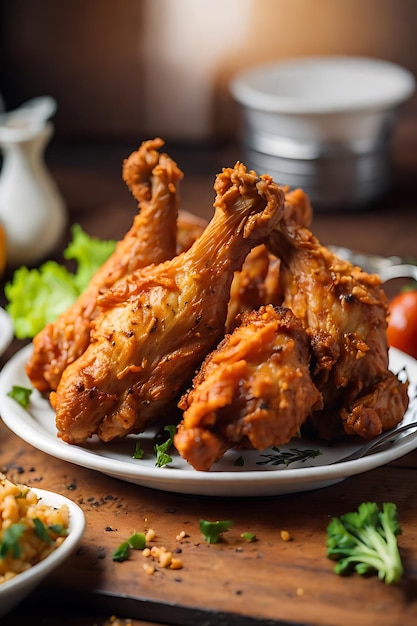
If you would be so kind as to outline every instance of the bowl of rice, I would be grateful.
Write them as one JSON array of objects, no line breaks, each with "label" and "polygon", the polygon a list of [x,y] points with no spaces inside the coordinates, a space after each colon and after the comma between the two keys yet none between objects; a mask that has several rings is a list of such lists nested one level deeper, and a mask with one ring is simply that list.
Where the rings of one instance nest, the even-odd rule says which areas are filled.
[{"label": "bowl of rice", "polygon": [[79,544],[85,527],[85,517],[80,507],[67,498],[59,494],[10,482],[4,475],[0,474],[0,618],[20,603],[22,599],[29,594],[56,568],[66,560]]}]

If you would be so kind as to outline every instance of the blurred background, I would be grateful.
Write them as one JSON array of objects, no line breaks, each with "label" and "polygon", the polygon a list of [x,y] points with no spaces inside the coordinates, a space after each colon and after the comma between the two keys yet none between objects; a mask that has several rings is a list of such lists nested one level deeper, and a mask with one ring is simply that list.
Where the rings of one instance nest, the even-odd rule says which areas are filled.
[{"label": "blurred background", "polygon": [[[294,56],[341,54],[376,57],[398,63],[417,75],[417,2],[410,0],[143,0],[81,0],[4,0],[1,4],[1,59],[0,92],[8,110],[37,95],[51,94],[58,101],[58,112],[54,120],[57,140],[125,140],[133,142],[156,135],[178,142],[219,142],[234,136],[238,120],[237,109],[227,88],[231,77],[241,69],[267,61]],[[403,107],[400,131],[417,118],[417,94]]]},{"label": "blurred background", "polygon": [[[54,134],[46,150],[47,162],[69,210],[69,222],[81,222],[88,233],[97,232],[99,217],[101,237],[123,236],[137,207],[121,178],[121,162],[144,140],[160,135],[166,142],[166,149],[186,174],[181,188],[182,208],[209,219],[212,213],[214,176],[225,166],[232,166],[237,159],[244,160],[244,154],[239,145],[240,111],[229,92],[230,79],[239,71],[272,60],[313,55],[349,55],[374,57],[400,64],[417,76],[417,1],[411,0],[130,0],[3,0],[0,4],[0,93],[8,112],[35,96],[51,95],[59,106],[53,118]],[[417,96],[416,92],[402,107],[393,139],[395,174],[394,189],[382,208],[389,227],[380,226],[382,245],[368,236],[375,225],[373,214],[344,222],[315,214],[315,232],[326,240],[364,250],[381,249],[401,253],[415,249],[416,189],[417,141]],[[399,204],[407,211],[410,228],[404,230],[392,208]]]}]

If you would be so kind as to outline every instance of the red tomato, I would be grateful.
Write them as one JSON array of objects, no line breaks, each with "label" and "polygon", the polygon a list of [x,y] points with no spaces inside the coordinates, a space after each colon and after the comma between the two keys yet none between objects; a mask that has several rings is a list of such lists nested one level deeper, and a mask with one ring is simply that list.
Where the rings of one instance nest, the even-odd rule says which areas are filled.
[{"label": "red tomato", "polygon": [[389,345],[397,348],[417,359],[417,290],[403,291],[393,298],[389,306],[390,314],[388,320],[388,326],[387,333]]}]

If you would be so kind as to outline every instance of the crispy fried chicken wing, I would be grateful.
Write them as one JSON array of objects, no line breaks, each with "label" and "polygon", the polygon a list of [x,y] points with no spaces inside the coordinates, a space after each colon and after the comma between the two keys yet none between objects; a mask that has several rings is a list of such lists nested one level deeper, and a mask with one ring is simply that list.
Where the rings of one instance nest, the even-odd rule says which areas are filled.
[{"label": "crispy fried chicken wing", "polygon": [[215,214],[208,226],[189,250],[164,263],[137,270],[114,288],[105,290],[97,299],[102,311],[92,322],[92,340],[83,354],[64,371],[56,393],[51,393],[51,402],[55,409],[58,435],[69,443],[84,441],[95,433],[104,441],[142,431],[175,404],[207,353],[215,347],[223,335],[231,284],[234,272],[240,268],[250,249],[265,239],[281,218],[284,210],[284,194],[269,176],[258,177],[239,163],[233,168],[224,169],[215,181]]},{"label": "crispy fried chicken wing", "polygon": [[[245,261],[241,270],[236,273],[232,284],[226,328],[227,332],[231,332],[237,323],[237,316],[244,311],[254,310],[266,304],[280,305],[284,299],[279,283],[279,259],[268,251],[263,243],[250,252]],[[284,218],[286,223],[296,226],[308,226],[312,219],[312,207],[308,195],[301,189],[294,189],[284,188],[285,200],[285,209]]]},{"label": "crispy fried chicken wing", "polygon": [[180,408],[184,409],[183,419],[175,435],[174,444],[181,455],[197,470],[207,470],[230,448],[248,441],[252,447],[262,450],[270,446],[285,444],[297,433],[314,406],[321,403],[321,396],[311,379],[309,371],[309,339],[301,323],[289,309],[277,308],[269,305],[256,311],[243,312],[241,324],[231,334],[227,335],[215,350],[207,356],[193,382],[193,389],[183,396],[180,402]]},{"label": "crispy fried chicken wing", "polygon": [[313,357],[312,364],[313,380],[323,395],[324,409],[312,415],[312,422],[322,436],[332,438],[341,424],[348,434],[356,433],[368,440],[400,422],[408,406],[407,384],[400,381],[388,368],[388,351],[386,331],[387,301],[378,275],[370,275],[348,262],[340,259],[319,242],[307,228],[285,223],[285,217],[272,234],[268,243],[269,250],[281,258],[280,283],[284,296],[283,305],[289,307],[302,322],[310,337]]},{"label": "crispy fried chicken wing", "polygon": [[84,352],[90,341],[90,325],[97,312],[96,302],[99,291],[110,287],[135,270],[152,262],[159,263],[175,256],[177,243],[178,185],[183,176],[182,172],[166,154],[157,152],[164,142],[158,138],[145,142],[123,162],[123,178],[139,205],[139,210],[134,219],[132,226],[123,239],[118,242],[115,251],[93,277],[88,287],[72,306],[53,323],[47,325],[33,340],[33,354],[27,364],[26,371],[33,385],[42,392],[56,389],[64,369]]}]

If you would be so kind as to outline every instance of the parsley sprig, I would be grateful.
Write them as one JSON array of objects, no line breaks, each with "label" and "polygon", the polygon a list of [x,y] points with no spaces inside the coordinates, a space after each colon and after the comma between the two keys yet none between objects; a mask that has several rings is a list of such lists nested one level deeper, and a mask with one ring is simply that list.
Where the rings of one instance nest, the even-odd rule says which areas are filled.
[{"label": "parsley sprig", "polygon": [[170,449],[173,444],[174,436],[176,428],[175,425],[166,425],[163,430],[168,432],[169,436],[165,441],[160,444],[154,444],[154,451],[156,455],[155,467],[162,467],[173,461],[172,458],[168,453],[169,448]]},{"label": "parsley sprig", "polygon": [[143,550],[146,546],[146,538],[144,533],[134,533],[124,542],[119,545],[113,553],[111,560],[121,562],[126,560],[129,558],[130,550],[132,549],[139,550]]}]

